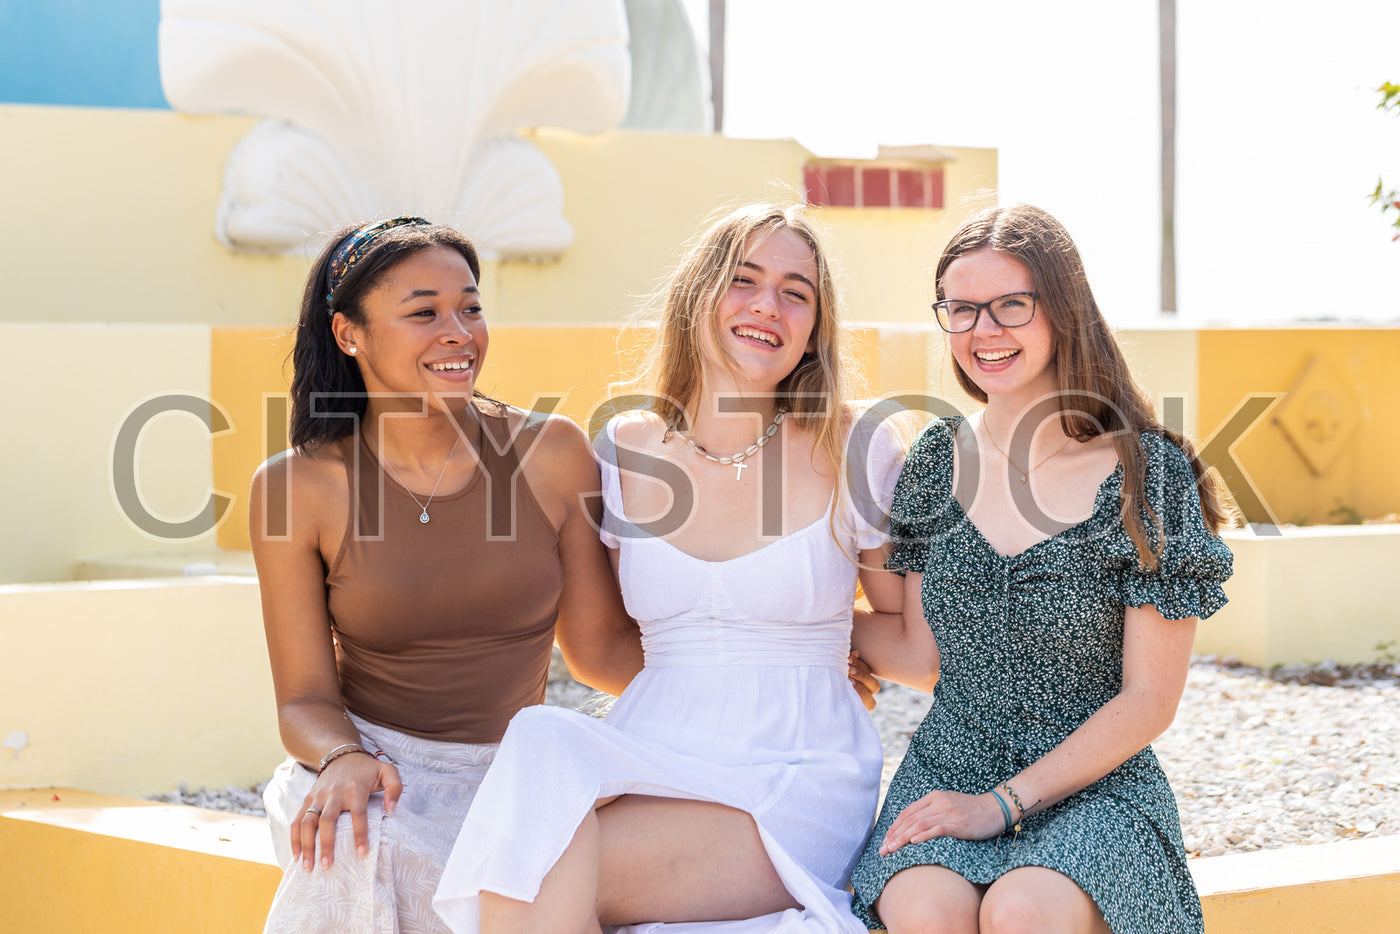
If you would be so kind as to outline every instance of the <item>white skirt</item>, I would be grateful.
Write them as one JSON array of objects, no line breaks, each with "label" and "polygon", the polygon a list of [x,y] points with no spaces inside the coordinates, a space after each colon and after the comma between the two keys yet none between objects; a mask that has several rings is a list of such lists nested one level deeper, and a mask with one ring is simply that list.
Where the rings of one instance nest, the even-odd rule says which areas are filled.
[{"label": "white skirt", "polygon": [[337,820],[333,865],[327,869],[318,864],[309,873],[291,860],[290,827],[302,817],[304,800],[317,776],[290,757],[278,767],[264,793],[278,863],[285,869],[264,930],[270,934],[447,934],[448,930],[433,910],[432,897],[459,829],[497,748],[495,744],[474,745],[427,740],[378,726],[352,716],[365,748],[382,750],[394,760],[405,786],[393,815],[385,813],[382,793],[370,797],[368,813],[368,855],[356,854],[350,813],[344,811]]},{"label": "white skirt", "polygon": [[510,723],[495,763],[466,821],[439,888],[435,906],[456,933],[478,932],[478,894],[485,890],[523,901],[534,901],[542,881],[567,846],[580,822],[598,799],[627,793],[717,802],[752,814],[767,854],[789,893],[804,907],[741,921],[637,924],[619,929],[630,934],[799,934],[864,934],[866,928],[851,913],[846,881],[872,824],[882,762],[879,737],[848,681],[843,658],[841,668],[745,666],[643,669],[603,722],[561,708],[525,707]]}]

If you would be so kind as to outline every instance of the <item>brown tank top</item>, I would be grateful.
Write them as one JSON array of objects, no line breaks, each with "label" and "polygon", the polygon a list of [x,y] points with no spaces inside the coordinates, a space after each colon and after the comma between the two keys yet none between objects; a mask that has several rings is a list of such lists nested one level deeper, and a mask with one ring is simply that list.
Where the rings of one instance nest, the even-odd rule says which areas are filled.
[{"label": "brown tank top", "polygon": [[543,701],[562,579],[557,534],[529,489],[507,437],[506,406],[480,401],[474,406],[483,427],[479,467],[463,491],[432,497],[429,524],[420,523],[421,509],[401,486],[385,473],[365,441],[342,440],[351,490],[349,528],[326,579],[343,701],[349,711],[373,723],[428,739],[470,743],[498,743],[515,711]]}]

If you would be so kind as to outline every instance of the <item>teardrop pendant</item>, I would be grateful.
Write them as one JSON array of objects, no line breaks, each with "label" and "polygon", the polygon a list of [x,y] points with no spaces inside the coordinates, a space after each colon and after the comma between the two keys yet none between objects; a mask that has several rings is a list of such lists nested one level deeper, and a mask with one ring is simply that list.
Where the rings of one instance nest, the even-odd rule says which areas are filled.
[{"label": "teardrop pendant", "polygon": [[425,507],[420,516],[420,523],[427,524],[430,520],[430,518],[426,508]]}]

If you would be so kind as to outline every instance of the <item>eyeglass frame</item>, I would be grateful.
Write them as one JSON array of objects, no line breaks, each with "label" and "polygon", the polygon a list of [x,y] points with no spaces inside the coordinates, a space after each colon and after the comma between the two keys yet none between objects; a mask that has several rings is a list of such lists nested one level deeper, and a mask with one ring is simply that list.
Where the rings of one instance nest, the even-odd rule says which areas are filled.
[{"label": "eyeglass frame", "polygon": [[[997,326],[1006,329],[1027,326],[1034,318],[1040,294],[1035,291],[1018,291],[1004,294],[984,303],[952,299],[945,299],[932,303],[931,307],[936,321],[946,333],[955,334],[966,333],[975,329],[984,310]],[[1025,322],[1018,324],[1005,324],[997,318],[991,307],[994,304],[1010,297],[1019,295],[1030,296],[1032,303],[1032,312]],[[975,310],[973,321],[967,328],[955,331],[946,326],[938,312],[939,306],[952,303],[973,306]]]}]

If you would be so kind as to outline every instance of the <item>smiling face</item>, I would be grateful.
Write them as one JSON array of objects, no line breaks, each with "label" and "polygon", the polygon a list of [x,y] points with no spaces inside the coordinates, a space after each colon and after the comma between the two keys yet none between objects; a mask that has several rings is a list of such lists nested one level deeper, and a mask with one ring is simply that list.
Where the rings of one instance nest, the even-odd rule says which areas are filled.
[{"label": "smiling face", "polygon": [[798,365],[804,354],[811,350],[818,311],[818,268],[811,248],[805,240],[787,228],[755,233],[746,241],[739,263],[715,310],[714,327],[701,327],[701,345],[707,382],[711,385],[728,373],[741,390],[773,391]]},{"label": "smiling face", "polygon": [[412,253],[389,269],[361,300],[365,322],[357,325],[338,313],[333,320],[337,341],[345,352],[354,354],[368,392],[404,392],[464,398],[472,394],[490,342],[476,280],[464,256],[453,248],[434,246]]},{"label": "smiling face", "polygon": [[[984,309],[972,330],[948,335],[952,355],[963,372],[989,396],[1014,396],[1026,402],[1057,390],[1057,383],[1054,365],[1054,338],[1047,310],[1038,302],[1034,316],[1028,324],[1014,328],[1002,328]],[[963,255],[947,266],[940,284],[943,297],[975,303],[983,303],[1011,293],[1036,291],[1032,273],[1021,261],[1006,253],[990,249],[981,249]]]}]

